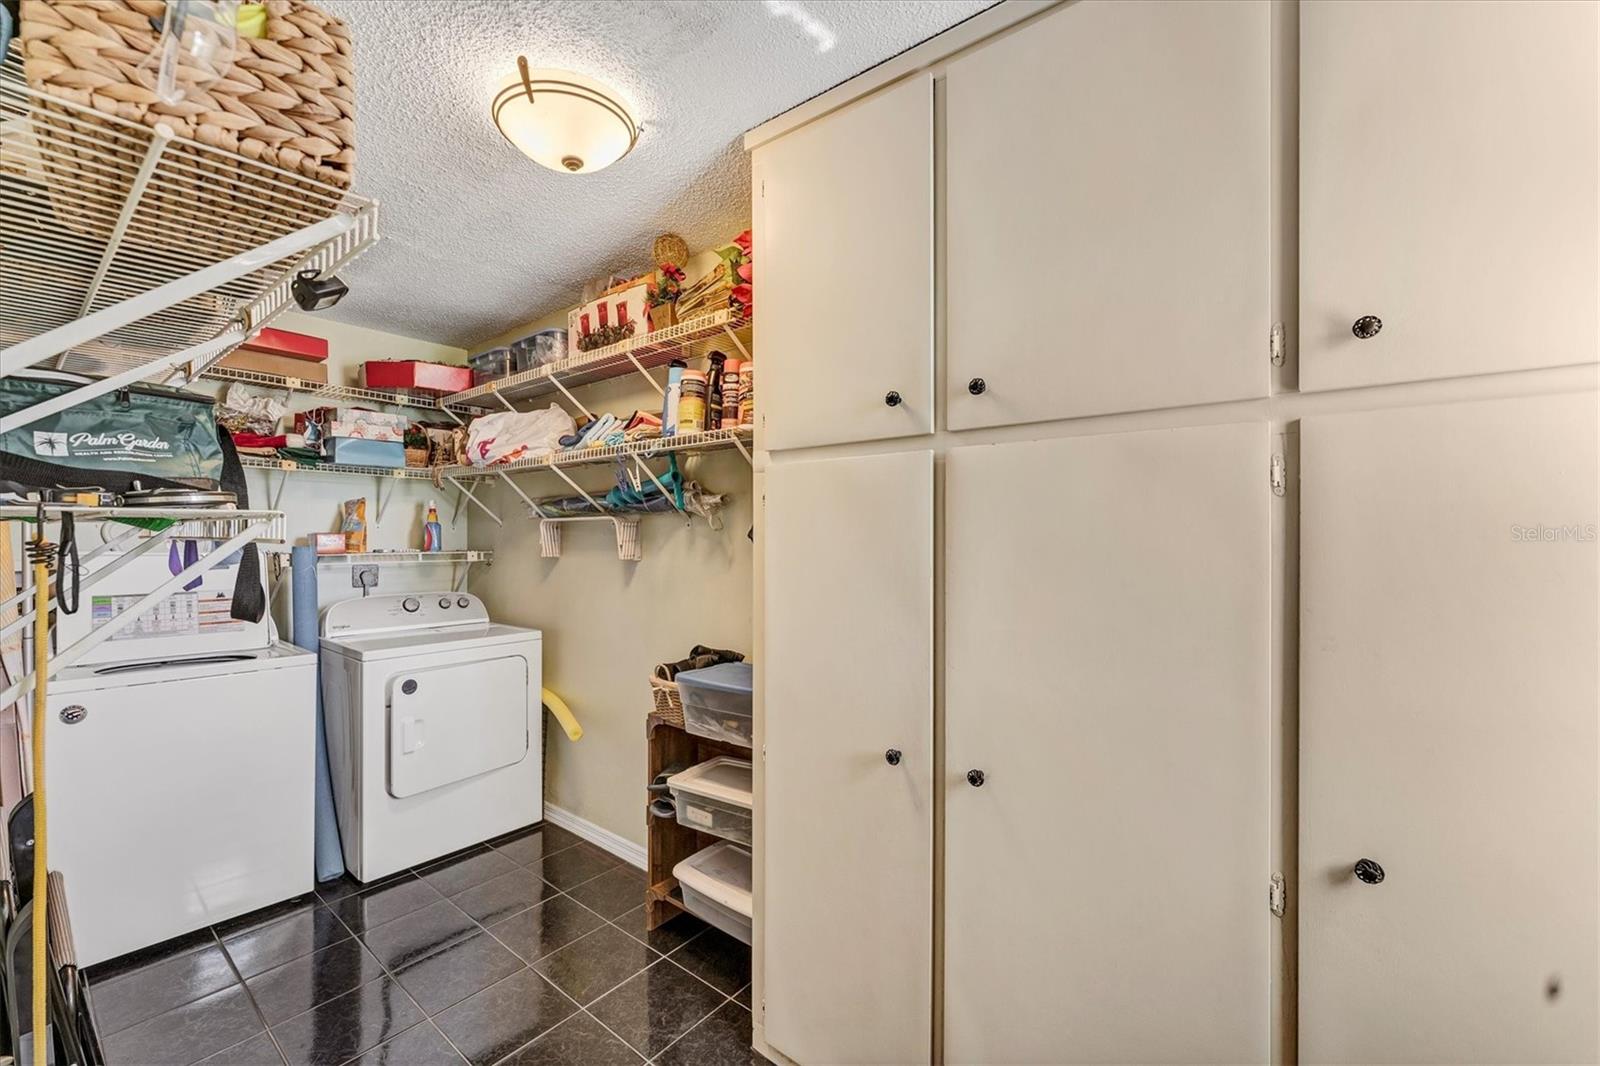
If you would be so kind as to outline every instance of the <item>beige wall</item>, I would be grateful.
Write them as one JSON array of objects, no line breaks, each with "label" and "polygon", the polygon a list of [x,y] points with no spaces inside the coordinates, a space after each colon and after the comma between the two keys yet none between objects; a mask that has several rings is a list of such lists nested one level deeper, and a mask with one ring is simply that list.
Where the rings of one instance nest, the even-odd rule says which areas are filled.
[{"label": "beige wall", "polygon": [[[562,559],[540,558],[538,523],[510,490],[496,480],[488,495],[504,527],[479,516],[472,525],[472,546],[496,551],[494,568],[475,575],[470,586],[499,621],[543,630],[545,685],[568,701],[586,734],[574,744],[557,729],[548,730],[546,801],[642,846],[644,839],[645,716],[651,707],[647,677],[655,663],[681,658],[697,643],[749,652],[751,637],[752,567],[750,468],[737,452],[721,452],[688,460],[685,474],[728,498],[721,532],[668,515],[645,517],[641,525],[642,562],[619,562],[610,526],[597,522],[567,526]],[[608,410],[624,416],[637,408],[658,409],[660,397],[636,375],[579,390],[576,394],[595,414]],[[519,475],[517,484],[533,498],[571,492],[552,472]],[[570,471],[586,489],[612,485],[612,469],[598,466]],[[506,335],[519,337],[547,323],[534,323]]]}]

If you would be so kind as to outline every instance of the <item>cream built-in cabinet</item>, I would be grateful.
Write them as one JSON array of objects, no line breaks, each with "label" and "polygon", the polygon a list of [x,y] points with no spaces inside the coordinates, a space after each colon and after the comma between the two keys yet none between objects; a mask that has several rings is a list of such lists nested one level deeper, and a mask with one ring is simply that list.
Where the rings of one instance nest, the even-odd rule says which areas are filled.
[{"label": "cream built-in cabinet", "polygon": [[756,341],[761,353],[757,383],[767,448],[788,448],[924,434],[933,429],[933,87],[931,78],[916,76],[753,153],[755,237],[763,292],[776,298],[756,316]]},{"label": "cream built-in cabinet", "polygon": [[765,474],[764,646],[783,649],[763,661],[765,783],[764,995],[768,1038],[796,1061],[822,1064],[927,1062],[930,1053],[933,968],[933,457],[926,451],[776,464]]},{"label": "cream built-in cabinet", "polygon": [[1417,0],[1309,0],[1300,7],[1300,387],[1320,390],[1590,362],[1600,359],[1600,8],[1589,0]]},{"label": "cream built-in cabinet", "polygon": [[762,409],[760,799],[754,1024],[759,1046],[799,1064],[1600,1062],[1600,368],[1600,2],[1079,1],[993,8],[932,43],[752,134]]},{"label": "cream built-in cabinet", "polygon": [[1158,0],[1146,3],[1075,3],[950,62],[944,77],[948,255],[948,421],[954,430],[1263,396],[1267,392],[1269,328],[1269,6],[1235,0]]},{"label": "cream built-in cabinet", "polygon": [[1261,902],[1268,869],[1269,493],[1262,475],[1271,456],[1267,428],[1256,422],[954,448],[948,455],[945,498],[944,1049],[949,1063],[1259,1062],[1267,1058],[1270,924]]},{"label": "cream built-in cabinet", "polygon": [[1300,837],[1300,1055],[1305,1063],[1592,1063],[1600,1060],[1600,850],[1600,551],[1600,397],[1591,392],[1311,417],[1302,430]]}]

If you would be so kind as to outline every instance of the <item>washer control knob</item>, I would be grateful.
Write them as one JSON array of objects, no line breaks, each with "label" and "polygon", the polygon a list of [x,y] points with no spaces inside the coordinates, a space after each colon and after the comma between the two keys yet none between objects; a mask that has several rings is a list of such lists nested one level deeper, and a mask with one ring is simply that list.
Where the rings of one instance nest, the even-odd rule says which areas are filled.
[{"label": "washer control knob", "polygon": [[403,610],[409,613],[416,613],[420,608],[420,601],[414,597],[408,597],[403,600],[402,605]]},{"label": "washer control knob", "polygon": [[448,609],[451,605],[451,600],[447,597],[441,597],[438,602],[440,608]]},{"label": "washer control knob", "polygon": [[466,608],[470,606],[471,602],[469,598],[463,595],[457,598],[456,606],[462,608]]}]

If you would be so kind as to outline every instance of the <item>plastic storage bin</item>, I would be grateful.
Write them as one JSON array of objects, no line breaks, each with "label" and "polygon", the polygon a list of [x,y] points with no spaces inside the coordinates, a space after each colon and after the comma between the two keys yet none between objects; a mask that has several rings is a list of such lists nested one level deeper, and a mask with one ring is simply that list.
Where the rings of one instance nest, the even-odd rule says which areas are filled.
[{"label": "plastic storage bin", "polygon": [[670,777],[667,783],[674,797],[677,821],[684,826],[731,840],[748,844],[752,841],[752,764],[748,761],[719,756]]},{"label": "plastic storage bin", "polygon": [[471,368],[473,385],[478,385],[504,377],[512,371],[512,353],[510,347],[500,347],[470,356],[467,362]]},{"label": "plastic storage bin", "polygon": [[730,842],[722,842],[700,851],[677,864],[672,871],[682,889],[685,906],[694,915],[747,944],[752,942],[752,874],[750,851]]},{"label": "plastic storage bin", "polygon": [[718,664],[710,667],[679,673],[676,678],[684,707],[685,729],[691,734],[748,748],[753,743],[752,711],[753,669],[749,662]]},{"label": "plastic storage bin", "polygon": [[567,353],[567,330],[558,328],[552,328],[538,331],[513,343],[511,347],[514,368],[517,372],[536,368],[563,358]]}]

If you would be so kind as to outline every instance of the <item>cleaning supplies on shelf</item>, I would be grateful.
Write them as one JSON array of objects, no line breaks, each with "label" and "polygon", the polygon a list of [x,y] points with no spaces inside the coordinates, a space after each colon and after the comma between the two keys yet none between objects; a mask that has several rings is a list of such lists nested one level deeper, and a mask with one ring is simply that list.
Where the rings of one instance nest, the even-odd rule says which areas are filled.
[{"label": "cleaning supplies on shelf", "polygon": [[677,431],[682,379],[688,365],[682,359],[673,359],[670,363],[664,392],[661,435],[665,437],[674,436]]},{"label": "cleaning supplies on shelf", "polygon": [[724,379],[722,387],[722,399],[721,428],[735,428],[739,423],[739,408],[742,383],[742,369],[745,363],[738,359],[727,359],[724,368]]},{"label": "cleaning supplies on shelf", "polygon": [[745,361],[741,368],[741,376],[739,400],[739,426],[753,426],[755,411],[755,390],[753,361]]},{"label": "cleaning supplies on shelf", "polygon": [[708,357],[705,427],[708,431],[721,428],[723,415],[726,354],[719,351],[712,351]]},{"label": "cleaning supplies on shelf", "polygon": [[707,375],[703,371],[688,369],[683,372],[677,415],[677,433],[696,433],[706,429],[707,402]]},{"label": "cleaning supplies on shelf", "polygon": [[442,533],[442,528],[435,503],[430,500],[427,506],[426,517],[423,527],[423,544],[422,551],[427,552],[438,552],[443,550]]}]

